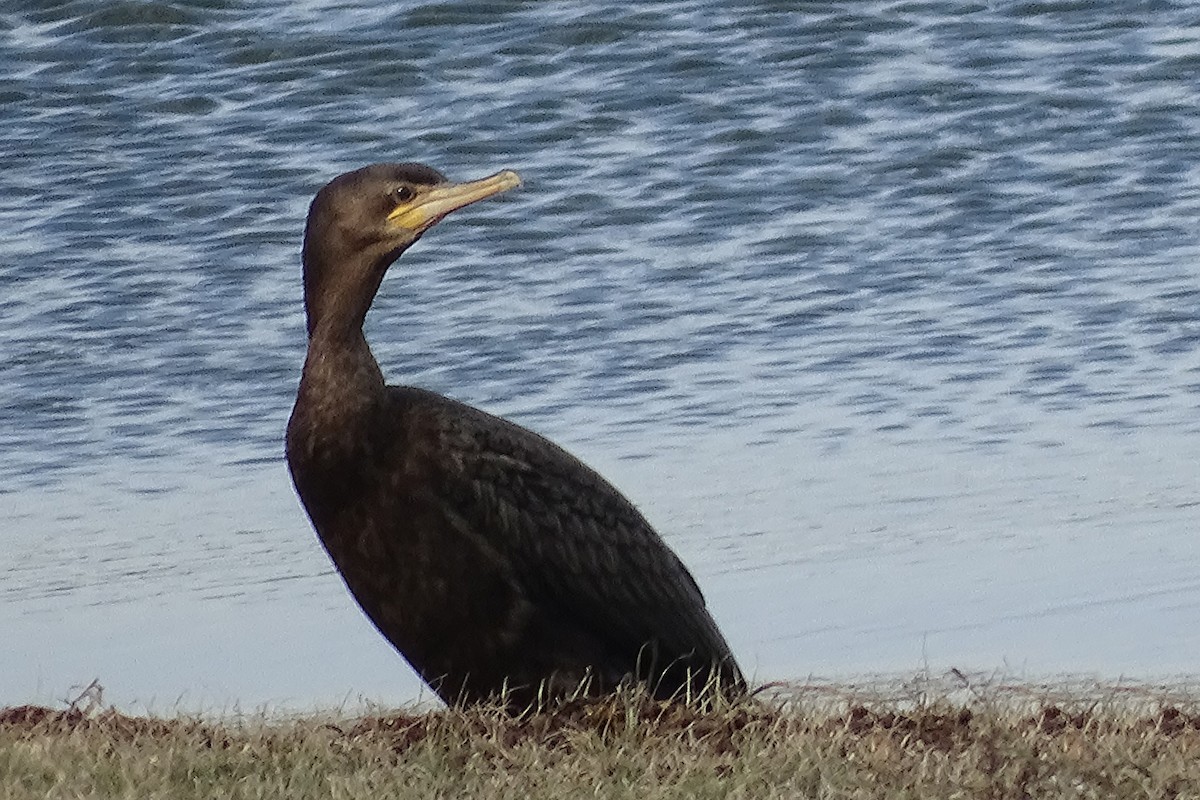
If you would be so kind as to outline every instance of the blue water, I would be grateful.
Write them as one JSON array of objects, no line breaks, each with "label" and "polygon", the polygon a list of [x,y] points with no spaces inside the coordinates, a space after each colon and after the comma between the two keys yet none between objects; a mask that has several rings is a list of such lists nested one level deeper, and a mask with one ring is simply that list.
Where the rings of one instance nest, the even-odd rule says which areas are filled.
[{"label": "blue water", "polygon": [[0,10],[0,526],[0,703],[55,699],[97,677],[113,702],[156,706],[414,700],[420,686],[347,598],[290,491],[280,444],[305,346],[297,248],[308,200],[333,175],[378,160],[420,160],[464,180],[513,167],[526,186],[449,218],[396,264],[368,321],[368,334],[389,377],[448,394],[540,430],[598,467],[633,498],[692,567],[745,667],[761,680],[934,669],[1153,676],[1196,671],[1200,658],[1200,478],[1200,18],[1190,3],[752,2],[547,3],[79,2]]}]

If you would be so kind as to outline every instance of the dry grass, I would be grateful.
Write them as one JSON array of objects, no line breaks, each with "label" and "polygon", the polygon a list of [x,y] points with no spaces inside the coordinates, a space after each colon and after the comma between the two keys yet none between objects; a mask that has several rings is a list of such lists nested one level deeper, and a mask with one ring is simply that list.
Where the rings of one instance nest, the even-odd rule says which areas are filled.
[{"label": "dry grass", "polygon": [[239,718],[218,719],[129,717],[112,711],[57,710],[28,706],[0,710],[0,798],[288,798],[417,797],[787,798],[1200,798],[1200,717],[1193,692],[1168,687],[1090,686],[989,686],[980,690],[959,674],[945,686],[922,680],[891,687],[806,685],[758,702],[703,711],[629,695],[598,701],[574,701],[554,710],[514,718],[494,710],[377,713],[351,720],[331,715],[295,719]]}]

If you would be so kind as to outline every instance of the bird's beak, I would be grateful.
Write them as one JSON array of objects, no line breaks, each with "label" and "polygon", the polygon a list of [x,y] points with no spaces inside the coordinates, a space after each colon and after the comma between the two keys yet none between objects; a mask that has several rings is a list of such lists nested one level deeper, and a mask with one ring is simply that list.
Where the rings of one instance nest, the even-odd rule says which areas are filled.
[{"label": "bird's beak", "polygon": [[415,233],[425,230],[453,211],[521,185],[521,180],[517,173],[511,170],[505,170],[479,180],[456,184],[450,183],[434,186],[417,194],[412,201],[399,206],[388,215],[389,222],[395,226]]}]

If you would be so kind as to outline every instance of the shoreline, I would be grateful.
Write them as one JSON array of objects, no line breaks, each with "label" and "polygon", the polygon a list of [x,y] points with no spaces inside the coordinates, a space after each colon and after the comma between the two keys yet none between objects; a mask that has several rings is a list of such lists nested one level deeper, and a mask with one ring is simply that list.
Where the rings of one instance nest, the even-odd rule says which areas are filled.
[{"label": "shoreline", "polygon": [[83,699],[77,707],[18,706],[0,709],[0,785],[6,798],[99,796],[242,797],[558,797],[583,795],[614,798],[882,796],[897,797],[1168,797],[1200,795],[1200,694],[1195,683],[1151,685],[1120,681],[1049,685],[1011,682],[972,683],[968,676],[948,674],[935,681],[924,679],[873,686],[814,682],[772,687],[754,699],[704,711],[628,693],[587,701],[569,701],[551,710],[514,716],[489,708],[376,709],[366,714],[315,712],[305,715],[129,716]]}]

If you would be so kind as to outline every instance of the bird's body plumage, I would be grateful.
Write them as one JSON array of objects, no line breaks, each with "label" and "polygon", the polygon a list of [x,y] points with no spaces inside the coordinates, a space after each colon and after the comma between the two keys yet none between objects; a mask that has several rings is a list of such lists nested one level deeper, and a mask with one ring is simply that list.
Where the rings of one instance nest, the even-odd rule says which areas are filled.
[{"label": "bird's body plumage", "polygon": [[[387,387],[360,326],[386,267],[424,228],[399,248],[368,246],[334,246],[310,241],[316,229],[340,229],[348,241],[349,225],[312,218],[322,208],[351,202],[336,195],[313,201],[305,249],[305,283],[310,325],[309,349],[287,436],[288,461],[296,488],[322,541],[348,587],[372,622],[448,704],[494,699],[499,695],[518,706],[578,690],[607,691],[632,678],[646,682],[659,697],[696,690],[714,675],[730,691],[745,684],[691,574],[626,497],[575,457],[532,431],[450,399],[413,387]],[[361,177],[352,183],[356,192],[375,183]],[[407,165],[388,165],[401,178]],[[337,284],[355,280],[358,292]],[[316,298],[314,285],[328,295]]]}]

